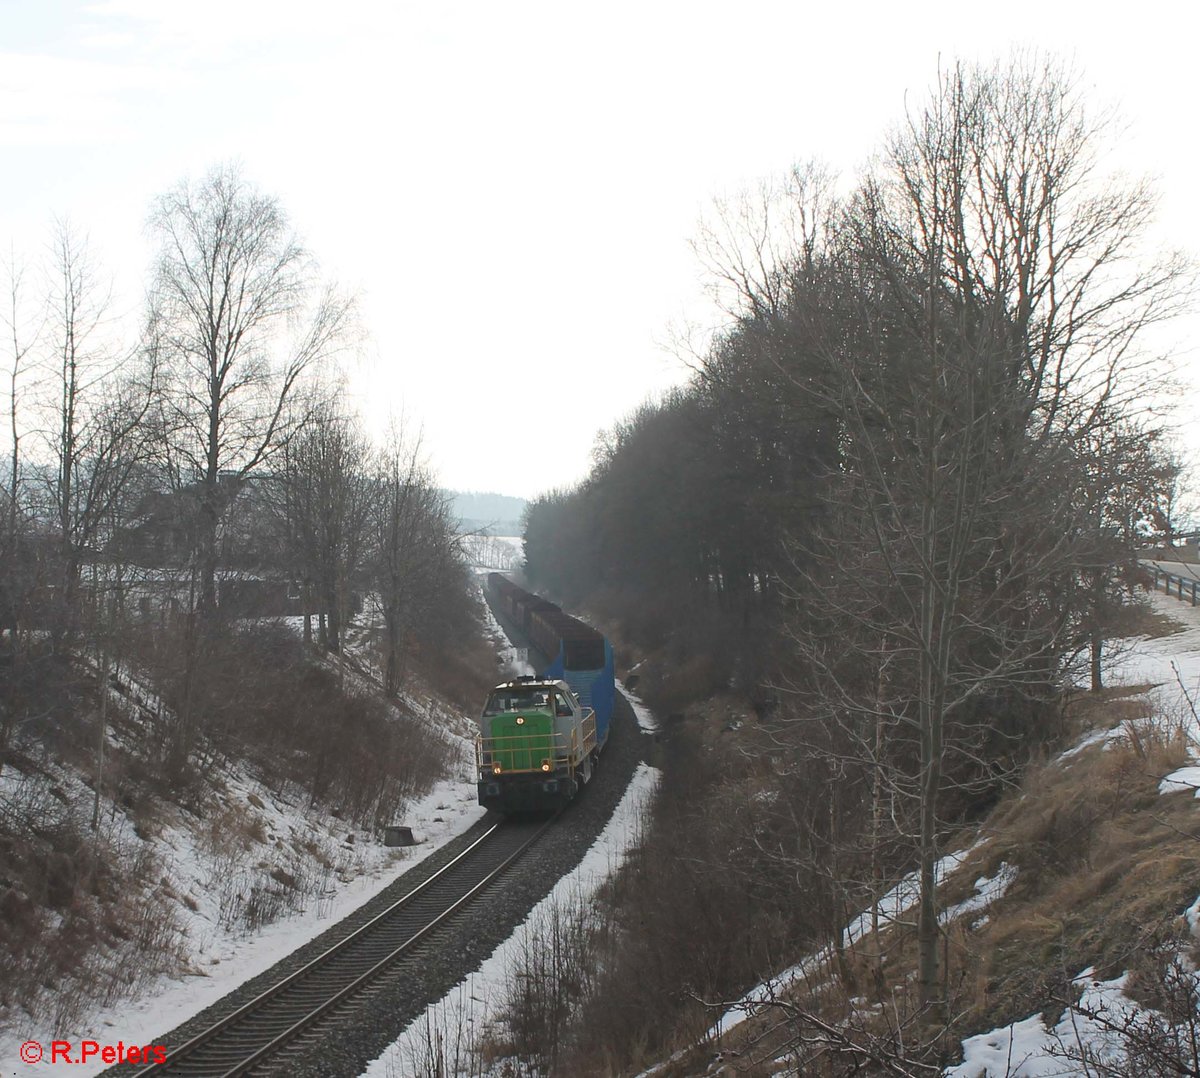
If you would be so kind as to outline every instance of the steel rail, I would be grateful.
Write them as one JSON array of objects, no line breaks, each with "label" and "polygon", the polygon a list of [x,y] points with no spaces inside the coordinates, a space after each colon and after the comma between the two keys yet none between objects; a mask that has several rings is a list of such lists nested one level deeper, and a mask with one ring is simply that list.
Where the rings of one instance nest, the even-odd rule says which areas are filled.
[{"label": "steel rail", "polygon": [[[224,1061],[209,1060],[203,1073],[206,1078],[234,1078],[265,1062],[335,1007],[363,989],[433,929],[466,904],[518,859],[553,822],[554,817],[537,827],[480,878],[474,880],[468,888],[439,902],[432,914],[424,916],[419,927],[405,931],[399,944],[385,943],[383,951],[358,955],[358,963],[366,967],[359,972],[352,968],[344,973],[352,980],[333,986],[309,985],[307,994],[320,993],[317,1003],[284,1005],[284,1013],[270,1017],[263,1009],[291,987],[303,991],[305,978],[318,979],[333,963],[344,957],[354,965],[353,947],[360,944],[369,947],[372,934],[382,934],[402,913],[442,882],[448,871],[466,865],[501,828],[525,830],[518,825],[496,824],[445,865],[378,914],[296,970],[210,1026],[168,1052],[166,1060],[135,1071],[133,1078],[159,1078],[174,1073],[189,1073],[188,1059],[203,1050],[229,1057]],[[223,1034],[232,1042],[226,1049],[219,1044]],[[262,1019],[262,1025],[254,1029],[255,1017]]]}]

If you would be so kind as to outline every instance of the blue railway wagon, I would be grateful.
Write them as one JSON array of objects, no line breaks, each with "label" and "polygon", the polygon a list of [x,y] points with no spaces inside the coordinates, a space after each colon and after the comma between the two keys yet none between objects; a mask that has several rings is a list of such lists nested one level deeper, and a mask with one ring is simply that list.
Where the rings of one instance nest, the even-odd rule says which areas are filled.
[{"label": "blue railway wagon", "polygon": [[551,661],[544,673],[546,677],[560,678],[567,681],[582,703],[595,710],[598,742],[603,745],[607,738],[615,700],[615,676],[611,644],[597,631],[560,610],[551,611],[537,610],[531,619],[530,638]]},{"label": "blue railway wagon", "polygon": [[[488,582],[493,604],[528,636],[530,642],[550,660],[538,680],[565,682],[577,702],[580,715],[588,717],[589,729],[577,731],[571,744],[586,745],[585,761],[574,764],[571,773],[581,786],[590,776],[591,766],[608,740],[615,701],[615,672],[611,644],[593,628],[563,612],[559,606],[524,590],[501,573],[489,573]],[[495,807],[537,807],[537,776],[522,776],[501,764],[500,771],[493,773],[497,758],[489,715],[482,718],[479,761],[494,761],[486,767],[480,762],[480,802]],[[546,798],[545,808],[561,802],[563,783],[545,782],[544,787],[556,786],[556,796]],[[571,797],[577,789],[568,782]]]},{"label": "blue railway wagon", "polygon": [[601,748],[608,739],[615,702],[615,677],[612,645],[599,633],[596,641],[564,640],[562,650],[545,672],[546,677],[560,677],[567,682],[583,706],[593,709],[595,716],[597,742]]}]

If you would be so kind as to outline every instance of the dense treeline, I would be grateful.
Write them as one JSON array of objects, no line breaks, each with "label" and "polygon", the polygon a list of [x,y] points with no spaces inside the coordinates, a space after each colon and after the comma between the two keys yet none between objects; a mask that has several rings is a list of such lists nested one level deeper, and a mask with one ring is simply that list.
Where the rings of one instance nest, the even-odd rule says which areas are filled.
[{"label": "dense treeline", "polygon": [[[1103,178],[1097,167],[1105,129],[1090,118],[1072,82],[1052,66],[1022,61],[1003,68],[947,71],[927,104],[909,114],[853,188],[844,192],[817,166],[797,169],[784,185],[721,207],[698,243],[733,316],[684,387],[640,410],[601,439],[592,473],[575,489],[543,497],[527,511],[527,571],[534,584],[595,610],[642,650],[686,666],[691,700],[734,689],[756,704],[759,724],[709,792],[744,818],[735,865],[755,850],[766,873],[794,872],[814,933],[838,940],[846,915],[914,866],[920,870],[919,1005],[934,1009],[944,999],[934,874],[947,831],[989,805],[1039,746],[1057,737],[1062,691],[1087,671],[1099,689],[1103,640],[1117,631],[1143,533],[1167,530],[1178,472],[1147,398],[1161,372],[1145,360],[1145,331],[1178,311],[1192,280],[1185,260],[1149,250],[1146,233],[1155,202],[1145,185]],[[706,973],[697,993],[735,990]],[[667,708],[687,702],[676,677]]]},{"label": "dense treeline", "polygon": [[[241,676],[230,666],[255,649],[243,644],[246,617],[304,613],[305,638],[328,652],[342,654],[349,615],[367,605],[379,613],[378,656],[387,694],[399,694],[414,649],[434,650],[478,636],[477,614],[450,507],[416,450],[398,432],[382,450],[368,442],[338,391],[337,360],[354,342],[353,304],[319,277],[313,258],[297,239],[280,205],[231,168],[217,168],[199,182],[184,182],[154,202],[148,223],[158,249],[141,330],[125,340],[94,258],[76,230],[60,223],[47,266],[10,266],[4,307],[8,399],[0,542],[0,770],[25,740],[63,730],[80,704],[81,660],[92,662],[108,679],[124,662],[150,679],[166,703],[156,741],[161,777],[170,785],[214,766],[212,735],[244,740],[260,733],[264,760],[288,730],[248,719],[231,720],[227,687]],[[317,758],[306,764],[317,797],[337,770],[356,766],[329,738],[321,748],[305,736]],[[301,649],[274,648],[297,673],[307,661]]]}]

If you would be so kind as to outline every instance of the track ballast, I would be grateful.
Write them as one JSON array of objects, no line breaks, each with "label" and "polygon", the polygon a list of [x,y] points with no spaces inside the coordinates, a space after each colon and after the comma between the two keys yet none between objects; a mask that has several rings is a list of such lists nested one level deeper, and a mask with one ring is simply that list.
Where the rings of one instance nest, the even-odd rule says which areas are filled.
[{"label": "track ballast", "polygon": [[511,820],[493,826],[453,860],[349,936],[217,1022],[178,1046],[167,1045],[167,1061],[133,1072],[138,1076],[228,1078],[277,1067],[288,1049],[340,1009],[370,992],[377,980],[427,934],[491,883],[540,837],[553,820],[540,819],[531,821]]}]

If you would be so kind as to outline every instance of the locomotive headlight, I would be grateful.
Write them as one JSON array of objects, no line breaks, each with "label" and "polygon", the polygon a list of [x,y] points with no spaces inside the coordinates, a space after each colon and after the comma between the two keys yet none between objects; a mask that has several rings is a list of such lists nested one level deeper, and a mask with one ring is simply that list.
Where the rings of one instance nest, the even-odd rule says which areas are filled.
[{"label": "locomotive headlight", "polygon": [[500,763],[495,763],[492,768],[493,774],[497,775],[501,775],[502,768]]},{"label": "locomotive headlight", "polygon": [[517,725],[523,725],[525,722],[525,718],[522,716],[518,716],[515,721]]},{"label": "locomotive headlight", "polygon": [[541,770],[544,772],[549,772],[551,769],[551,764],[549,760],[544,760],[541,765]]}]

